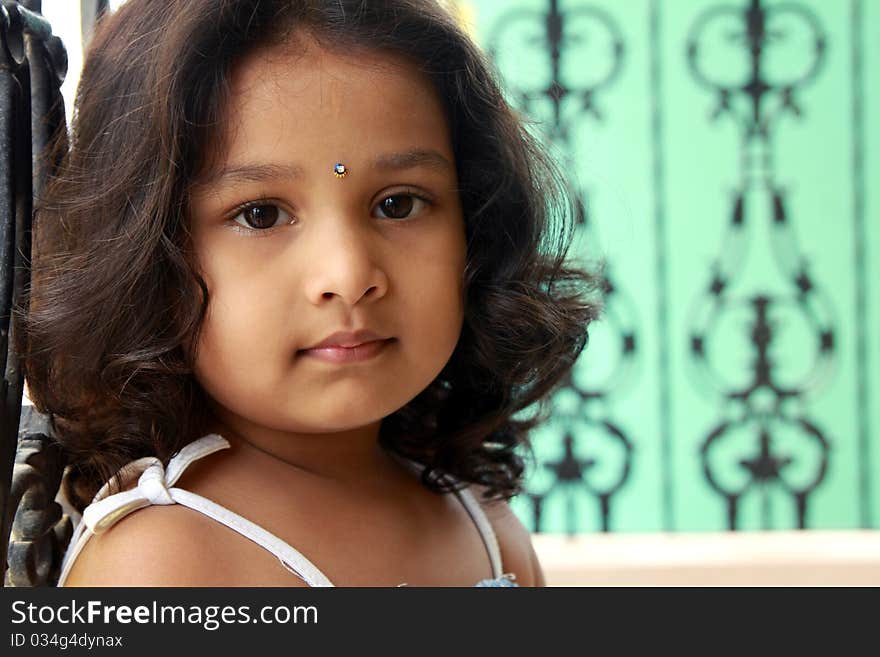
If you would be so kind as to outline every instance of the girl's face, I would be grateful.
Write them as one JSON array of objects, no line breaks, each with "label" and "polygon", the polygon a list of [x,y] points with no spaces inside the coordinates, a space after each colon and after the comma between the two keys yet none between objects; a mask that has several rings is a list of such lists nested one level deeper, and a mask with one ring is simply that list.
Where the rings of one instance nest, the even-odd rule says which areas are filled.
[{"label": "girl's face", "polygon": [[[305,50],[276,49],[246,58],[233,72],[220,166],[194,186],[190,205],[193,242],[211,297],[196,357],[196,377],[217,406],[220,417],[235,424],[288,432],[332,432],[373,424],[402,407],[432,382],[454,352],[463,321],[463,274],[467,250],[453,155],[445,113],[429,79],[410,64],[382,54],[334,55],[310,43]],[[367,329],[388,340],[357,350],[304,351],[339,331],[350,332]],[[333,175],[337,162],[345,166],[345,177]],[[360,354],[360,360],[331,361]]]}]

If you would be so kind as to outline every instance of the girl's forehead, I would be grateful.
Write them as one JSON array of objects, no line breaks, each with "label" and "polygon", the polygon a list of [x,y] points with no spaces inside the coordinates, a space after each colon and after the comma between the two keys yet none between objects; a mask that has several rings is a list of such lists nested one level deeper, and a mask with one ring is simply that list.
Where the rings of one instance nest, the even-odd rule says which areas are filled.
[{"label": "girl's forehead", "polygon": [[368,101],[379,101],[389,109],[394,109],[395,101],[405,99],[407,104],[437,101],[436,92],[430,78],[404,57],[366,49],[355,52],[331,52],[313,43],[304,48],[294,48],[284,45],[271,49],[259,51],[246,58],[233,69],[230,84],[230,111],[240,113],[253,109],[258,110],[284,102],[305,110],[316,109],[324,113],[350,111]]},{"label": "girl's forehead", "polygon": [[405,58],[374,51],[341,54],[310,44],[301,48],[279,47],[254,53],[243,60],[233,70],[225,115],[221,127],[224,153],[219,157],[227,163],[245,160],[289,160],[292,151],[313,154],[322,158],[352,158],[353,153],[377,153],[400,148],[432,148],[451,157],[448,126],[443,105],[430,78]]},{"label": "girl's forehead", "polygon": [[326,173],[328,163],[342,162],[361,170],[390,153],[435,152],[437,160],[454,161],[445,110],[430,78],[405,58],[370,50],[341,54],[311,43],[295,48],[284,45],[252,54],[234,68],[223,119],[213,136],[211,164],[200,179],[207,183],[223,170],[269,163],[307,175],[312,171]]}]

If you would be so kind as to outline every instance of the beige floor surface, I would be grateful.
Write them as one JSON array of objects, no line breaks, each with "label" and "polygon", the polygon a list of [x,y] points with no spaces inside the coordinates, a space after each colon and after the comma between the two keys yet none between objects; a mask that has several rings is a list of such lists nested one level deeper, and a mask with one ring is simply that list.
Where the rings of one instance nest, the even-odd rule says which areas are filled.
[{"label": "beige floor surface", "polygon": [[533,541],[544,571],[548,586],[824,586],[880,586],[880,531],[809,531],[654,534],[593,534],[573,537],[545,534],[534,534]]}]

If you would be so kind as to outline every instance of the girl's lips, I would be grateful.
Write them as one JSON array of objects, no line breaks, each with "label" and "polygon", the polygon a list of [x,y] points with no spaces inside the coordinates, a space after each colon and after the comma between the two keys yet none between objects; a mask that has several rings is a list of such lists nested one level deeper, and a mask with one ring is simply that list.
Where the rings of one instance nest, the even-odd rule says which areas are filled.
[{"label": "girl's lips", "polygon": [[304,356],[308,356],[332,363],[350,363],[364,361],[374,357],[385,350],[394,338],[383,340],[377,340],[363,343],[353,347],[327,346],[302,350],[298,353]]}]

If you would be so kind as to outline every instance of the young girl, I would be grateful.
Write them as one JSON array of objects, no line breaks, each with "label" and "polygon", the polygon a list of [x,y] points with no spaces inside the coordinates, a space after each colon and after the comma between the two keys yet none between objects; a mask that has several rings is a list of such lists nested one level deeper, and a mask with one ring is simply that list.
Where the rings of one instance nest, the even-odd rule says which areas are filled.
[{"label": "young girl", "polygon": [[596,317],[595,277],[564,262],[573,224],[565,185],[507,103],[481,53],[433,0],[176,0],[165,3],[131,0],[100,24],[88,51],[73,117],[69,149],[36,214],[33,286],[23,321],[25,367],[31,397],[38,409],[53,416],[56,436],[70,458],[66,495],[84,513],[64,561],[59,585],[244,586],[542,585],[543,577],[527,533],[506,504],[521,488],[528,431],[540,420],[540,402],[563,380],[586,343],[588,323]]}]

